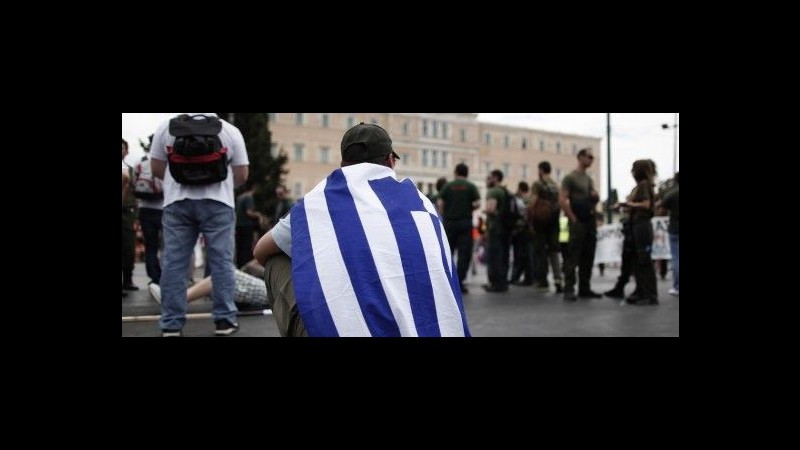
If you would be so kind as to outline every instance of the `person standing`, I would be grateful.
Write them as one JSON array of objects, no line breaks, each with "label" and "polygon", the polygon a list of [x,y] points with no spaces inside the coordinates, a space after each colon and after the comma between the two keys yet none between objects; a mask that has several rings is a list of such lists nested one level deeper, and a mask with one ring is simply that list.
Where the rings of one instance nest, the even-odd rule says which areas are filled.
[{"label": "person standing", "polygon": [[454,171],[455,179],[441,187],[437,182],[438,199],[435,203],[443,218],[445,230],[450,246],[451,257],[457,251],[458,258],[457,269],[461,293],[465,295],[469,291],[464,284],[470,264],[473,246],[472,217],[473,211],[479,208],[480,202],[480,195],[476,186],[468,180],[469,169],[466,164],[461,163],[456,166]]},{"label": "person standing", "polygon": [[195,243],[201,231],[208,251],[207,262],[213,282],[212,300],[213,304],[212,316],[216,326],[215,335],[228,335],[238,331],[237,312],[234,302],[234,267],[233,263],[235,216],[234,188],[247,180],[249,160],[240,129],[210,113],[179,115],[161,124],[155,134],[151,150],[152,166],[155,176],[163,179],[164,195],[163,227],[164,245],[161,284],[162,297],[160,326],[164,337],[180,337],[186,320],[187,296],[186,275]]},{"label": "person standing", "polygon": [[494,170],[487,178],[487,192],[485,213],[487,217],[487,255],[488,277],[489,283],[483,286],[487,292],[508,292],[508,272],[510,241],[510,229],[505,227],[501,218],[507,207],[507,190],[501,185],[504,175],[501,170]]},{"label": "person standing", "polygon": [[287,197],[287,190],[285,186],[281,185],[276,187],[275,192],[277,198],[277,202],[273,211],[273,215],[270,219],[270,228],[274,227],[279,221],[283,217],[289,212],[293,205],[293,203],[291,199]]},{"label": "person standing", "polygon": [[163,206],[163,185],[162,180],[153,176],[149,151],[152,143],[153,135],[149,135],[149,144],[145,145],[141,140],[140,142],[145,154],[135,168],[136,178],[136,187],[134,194],[138,199],[139,212],[138,217],[143,236],[145,251],[145,262],[146,272],[152,283],[159,284],[161,275],[161,266],[158,255],[160,244],[160,236],[162,232]]},{"label": "person standing", "polygon": [[122,159],[123,171],[128,173],[123,178],[122,224],[122,284],[123,298],[127,295],[124,291],[135,291],[139,289],[133,282],[132,278],[134,267],[136,233],[135,235],[134,225],[137,216],[136,209],[136,199],[133,194],[133,170],[123,161],[128,152],[128,143],[122,138]]},{"label": "person standing", "polygon": [[538,165],[539,179],[533,184],[531,204],[529,210],[536,211],[543,207],[540,202],[550,204],[549,214],[543,215],[542,219],[531,218],[534,232],[533,238],[534,260],[537,261],[535,279],[539,290],[549,290],[549,285],[547,277],[548,269],[548,258],[552,269],[554,283],[556,287],[556,293],[563,293],[563,286],[561,266],[559,258],[559,222],[560,208],[558,208],[558,186],[550,175],[552,170],[551,164],[547,161],[543,161]]},{"label": "person standing", "polygon": [[255,209],[254,195],[254,188],[252,180],[247,180],[241,193],[236,200],[236,263],[237,267],[241,267],[245,265],[252,259],[252,255],[254,243],[254,234],[259,228],[260,221],[267,219]]},{"label": "person standing", "polygon": [[627,205],[630,209],[630,217],[636,254],[634,270],[634,277],[636,281],[636,288],[633,294],[626,299],[626,303],[640,305],[657,305],[656,274],[651,255],[653,240],[653,228],[651,219],[654,215],[655,197],[652,164],[647,160],[638,160],[633,163],[632,174],[637,184],[627,199]]},{"label": "person standing", "polygon": [[596,248],[597,234],[595,218],[595,206],[599,200],[599,196],[593,185],[593,181],[586,170],[592,165],[594,157],[590,148],[586,148],[579,151],[577,156],[578,162],[578,168],[566,176],[562,182],[559,202],[562,209],[569,220],[569,236],[568,255],[564,265],[565,284],[564,293],[564,299],[568,301],[576,301],[575,286],[576,282],[575,269],[578,268],[578,296],[585,298],[601,298],[602,294],[591,291],[590,282]]},{"label": "person standing", "polygon": [[661,204],[665,208],[669,211],[669,225],[668,229],[671,255],[671,261],[673,272],[673,287],[669,290],[669,294],[679,297],[679,174],[677,171],[674,176],[675,186],[665,196]]}]

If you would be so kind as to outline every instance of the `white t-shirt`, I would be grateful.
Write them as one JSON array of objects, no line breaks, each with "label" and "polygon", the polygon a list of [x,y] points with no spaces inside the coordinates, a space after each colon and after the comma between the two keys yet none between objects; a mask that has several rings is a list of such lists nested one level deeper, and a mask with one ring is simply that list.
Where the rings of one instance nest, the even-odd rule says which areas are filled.
[{"label": "white t-shirt", "polygon": [[[225,120],[222,120],[222,129],[219,135],[222,145],[228,149],[229,164],[228,169],[228,176],[223,182],[197,186],[180,184],[172,178],[168,165],[164,177],[164,197],[163,208],[174,202],[186,199],[200,200],[205,199],[215,200],[235,208],[232,166],[249,166],[249,160],[242,135],[240,130]],[[151,147],[150,158],[159,160],[167,161],[166,147],[174,145],[175,137],[169,134],[169,119],[160,125],[154,135]],[[217,116],[213,113],[188,113],[192,115],[200,114],[208,116]]]}]

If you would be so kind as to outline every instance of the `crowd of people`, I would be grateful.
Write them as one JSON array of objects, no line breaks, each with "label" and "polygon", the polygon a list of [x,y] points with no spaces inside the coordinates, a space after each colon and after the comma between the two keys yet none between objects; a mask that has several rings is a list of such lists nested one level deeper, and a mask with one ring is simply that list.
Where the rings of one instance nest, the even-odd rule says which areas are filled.
[{"label": "crowd of people", "polygon": [[[494,169],[486,179],[487,192],[482,212],[479,190],[469,179],[469,166],[456,164],[452,182],[442,178],[436,184],[437,192],[423,195],[410,180],[398,180],[394,168],[398,157],[387,132],[378,125],[361,123],[346,131],[341,142],[341,166],[294,205],[281,185],[274,191],[278,201],[271,216],[256,210],[248,157],[240,130],[212,113],[179,115],[161,124],[145,146],[146,155],[131,168],[124,163],[129,144],[123,139],[123,230],[122,293],[140,288],[133,284],[134,222],[138,219],[145,246],[145,266],[151,295],[161,304],[160,326],[163,337],[182,336],[188,302],[207,296],[212,300],[216,335],[230,335],[239,329],[235,314],[242,308],[272,308],[281,336],[470,336],[462,296],[470,293],[465,281],[479,259],[487,265],[488,282],[482,288],[489,293],[507,293],[511,284],[549,291],[551,277],[555,291],[567,301],[604,296],[590,288],[597,240],[599,194],[588,171],[595,159],[590,148],[578,151],[576,168],[558,184],[552,179],[549,161],[538,163],[538,179],[531,185],[521,181],[513,195],[503,184],[504,172]],[[652,218],[658,209],[670,214],[669,236],[674,276],[670,294],[679,295],[678,173],[669,192],[655,193],[656,168],[652,160],[635,160],[631,173],[637,184],[626,200],[613,206],[621,212],[624,238],[621,273],[615,287],[604,295],[638,305],[658,305],[655,268],[650,254],[653,242]],[[206,247],[206,278],[191,286],[193,248],[201,234]],[[632,274],[637,286],[627,298],[624,289]]]}]

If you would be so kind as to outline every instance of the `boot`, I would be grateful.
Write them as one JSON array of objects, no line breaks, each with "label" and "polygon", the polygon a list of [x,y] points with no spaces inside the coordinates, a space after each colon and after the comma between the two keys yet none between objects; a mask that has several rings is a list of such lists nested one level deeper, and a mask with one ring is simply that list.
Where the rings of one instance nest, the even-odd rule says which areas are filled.
[{"label": "boot", "polygon": [[613,298],[621,299],[625,298],[624,290],[623,286],[616,285],[613,289],[608,291],[604,293],[605,296]]}]

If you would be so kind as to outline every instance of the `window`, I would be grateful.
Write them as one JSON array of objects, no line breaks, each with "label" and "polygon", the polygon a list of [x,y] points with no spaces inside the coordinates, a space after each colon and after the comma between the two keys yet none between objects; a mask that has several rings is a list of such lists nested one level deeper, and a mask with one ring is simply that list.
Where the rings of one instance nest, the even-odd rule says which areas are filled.
[{"label": "window", "polygon": [[403,165],[407,165],[409,162],[409,155],[405,153],[401,153],[401,158]]},{"label": "window", "polygon": [[556,144],[556,149],[557,153],[559,153],[560,155],[561,145],[560,141],[557,141]]},{"label": "window", "polygon": [[322,127],[327,128],[329,127],[329,114],[326,113],[322,113],[321,117]]},{"label": "window", "polygon": [[422,136],[428,137],[428,120],[423,120],[423,123]]},{"label": "window", "polygon": [[543,140],[540,140],[540,151],[543,152],[545,151],[545,145]]},{"label": "window", "polygon": [[294,147],[294,160],[300,162],[298,161],[303,161],[304,145],[302,144],[295,144]]},{"label": "window", "polygon": [[490,145],[491,143],[491,137],[490,133],[485,133],[485,143],[486,145]]},{"label": "window", "polygon": [[558,168],[556,170],[556,179],[560,184],[561,180],[561,170],[562,169]]},{"label": "window", "polygon": [[294,185],[294,190],[293,195],[295,199],[299,199],[303,196],[302,183],[298,182],[297,181]]},{"label": "window", "polygon": [[347,128],[349,129],[353,127],[354,125],[354,117],[352,116],[348,116],[347,123]]},{"label": "window", "polygon": [[510,143],[510,139],[509,136],[506,135],[504,138],[504,147],[507,148],[508,148]]},{"label": "window", "polygon": [[442,138],[444,139],[448,139],[448,124],[446,123],[442,123]]},{"label": "window", "polygon": [[377,119],[373,118],[372,118],[371,122],[372,124],[376,124],[377,126],[378,122]]},{"label": "window", "polygon": [[268,113],[268,121],[272,123],[274,123],[276,120],[277,113]]},{"label": "window", "polygon": [[522,172],[521,179],[524,181],[528,179],[528,166],[525,164],[523,164],[521,168]]},{"label": "window", "polygon": [[427,149],[423,149],[422,152],[422,166],[428,166],[429,150]]},{"label": "window", "polygon": [[430,164],[434,167],[438,167],[439,165],[439,151],[437,150],[432,150],[432,156],[431,160],[432,164]]},{"label": "window", "polygon": [[296,124],[299,125],[303,125],[304,123],[304,113],[296,113]]},{"label": "window", "polygon": [[439,124],[439,122],[437,121],[432,121],[433,129],[433,136],[434,138],[438,138]]},{"label": "window", "polygon": [[442,151],[442,156],[441,160],[442,162],[441,167],[445,168],[448,167],[448,156],[449,156],[447,151]]},{"label": "window", "polygon": [[461,142],[465,142],[466,140],[466,131],[465,129],[461,129],[460,132],[460,138]]},{"label": "window", "polygon": [[578,145],[574,144],[572,146],[572,151],[573,155],[577,155],[577,146]]},{"label": "window", "polygon": [[484,161],[484,173],[486,173],[488,175],[491,171],[491,162],[489,161]]},{"label": "window", "polygon": [[508,163],[504,163],[503,165],[503,169],[504,177],[509,178],[511,177],[511,165]]},{"label": "window", "polygon": [[271,142],[271,148],[270,152],[272,157],[275,158],[279,157],[278,156],[278,144],[273,142],[272,144]]},{"label": "window", "polygon": [[403,123],[402,130],[403,135],[407,136],[409,132],[409,124],[407,121]]},{"label": "window", "polygon": [[330,148],[328,147],[321,147],[320,152],[320,162],[323,163],[327,164],[331,161],[329,161],[330,155]]},{"label": "window", "polygon": [[527,149],[527,140],[526,138],[522,138],[521,141],[521,148],[524,149],[522,150]]}]

